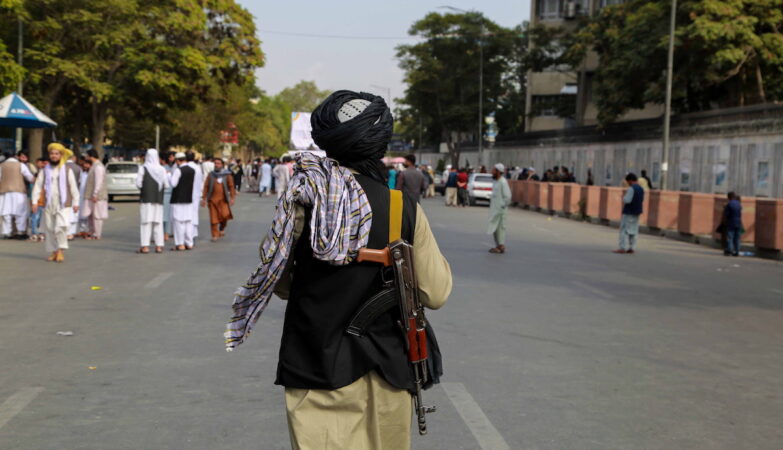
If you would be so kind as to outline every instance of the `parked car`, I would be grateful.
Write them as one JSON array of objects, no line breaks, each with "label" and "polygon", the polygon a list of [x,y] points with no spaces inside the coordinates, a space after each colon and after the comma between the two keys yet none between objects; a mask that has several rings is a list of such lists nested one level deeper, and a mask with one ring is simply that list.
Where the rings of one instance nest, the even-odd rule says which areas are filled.
[{"label": "parked car", "polygon": [[441,195],[445,195],[445,182],[442,177],[441,173],[436,173],[433,178],[434,178],[435,192],[441,194]]},{"label": "parked car", "polygon": [[133,196],[140,197],[140,191],[135,184],[139,166],[137,163],[129,162],[111,162],[106,165],[107,179],[107,186],[109,201],[113,201],[114,197],[119,196]]},{"label": "parked car", "polygon": [[494,181],[492,175],[483,173],[473,173],[469,175],[468,182],[468,187],[467,187],[470,205],[472,206],[476,205],[477,200],[481,200],[489,202],[492,194]]}]

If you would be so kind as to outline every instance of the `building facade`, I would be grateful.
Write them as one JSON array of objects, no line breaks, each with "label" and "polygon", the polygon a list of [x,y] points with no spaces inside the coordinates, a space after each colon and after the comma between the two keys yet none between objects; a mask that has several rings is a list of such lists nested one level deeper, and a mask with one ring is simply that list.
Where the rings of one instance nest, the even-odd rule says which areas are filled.
[{"label": "building facade", "polygon": [[[526,102],[526,131],[556,130],[597,124],[598,112],[592,97],[592,84],[593,76],[600,63],[599,58],[594,52],[590,52],[578,67],[549,67],[540,72],[529,72]],[[621,3],[623,0],[531,0],[531,26],[563,27],[567,28],[576,26],[576,19],[581,15],[592,15],[604,8]],[[642,110],[630,110],[617,121],[631,121],[663,116],[663,107],[659,105],[651,105]],[[572,111],[566,118],[562,111],[563,105]]]}]

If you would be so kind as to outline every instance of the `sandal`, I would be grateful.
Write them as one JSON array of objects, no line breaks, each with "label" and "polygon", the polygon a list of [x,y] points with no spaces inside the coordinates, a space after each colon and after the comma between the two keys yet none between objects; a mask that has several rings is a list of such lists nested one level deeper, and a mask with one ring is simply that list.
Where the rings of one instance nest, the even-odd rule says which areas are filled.
[{"label": "sandal", "polygon": [[147,247],[140,247],[137,251],[136,249],[136,253],[141,254],[148,254],[149,252],[149,248]]},{"label": "sandal", "polygon": [[155,249],[155,253],[163,253],[163,247],[156,247]]}]

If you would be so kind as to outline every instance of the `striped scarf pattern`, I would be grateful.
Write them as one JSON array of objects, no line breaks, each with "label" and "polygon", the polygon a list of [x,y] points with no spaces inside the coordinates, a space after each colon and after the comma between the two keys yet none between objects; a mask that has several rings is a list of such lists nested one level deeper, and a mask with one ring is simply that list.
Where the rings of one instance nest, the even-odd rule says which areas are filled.
[{"label": "striped scarf pattern", "polygon": [[297,156],[294,171],[286,192],[279,200],[272,226],[260,247],[260,263],[245,284],[238,288],[234,295],[233,308],[234,314],[224,334],[227,351],[231,351],[247,339],[259,317],[268,304],[275,286],[279,280],[292,253],[296,203],[312,210],[310,225],[311,233],[310,242],[314,257],[338,266],[346,265],[355,260],[359,250],[367,245],[372,221],[372,211],[366,194],[351,172],[330,158],[322,158],[306,152]]}]

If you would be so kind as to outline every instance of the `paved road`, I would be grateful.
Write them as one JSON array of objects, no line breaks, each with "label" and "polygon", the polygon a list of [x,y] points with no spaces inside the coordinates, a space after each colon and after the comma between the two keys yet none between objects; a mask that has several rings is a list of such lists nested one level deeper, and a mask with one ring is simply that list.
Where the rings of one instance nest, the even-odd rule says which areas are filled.
[{"label": "paved road", "polygon": [[[509,254],[489,255],[490,237],[484,233],[487,208],[446,209],[439,199],[424,202],[435,232],[455,274],[455,290],[446,307],[429,315],[438,333],[446,364],[445,383],[426,393],[440,410],[429,418],[431,435],[413,438],[415,449],[779,449],[783,440],[783,351],[783,265],[777,262],[724,256],[698,246],[642,235],[639,255],[609,254],[616,242],[616,231],[519,210],[510,212]],[[42,244],[0,241],[0,449],[183,449],[288,448],[287,429],[282,410],[282,388],[273,385],[284,303],[274,300],[251,339],[233,354],[223,352],[222,334],[234,287],[244,280],[257,259],[257,245],[272,217],[273,201],[243,194],[225,241],[214,244],[202,240],[194,252],[137,256],[137,204],[120,202],[107,225],[104,241],[74,243],[64,264],[46,263]],[[73,337],[57,336],[57,331],[73,331]]]}]

